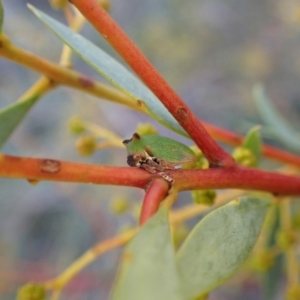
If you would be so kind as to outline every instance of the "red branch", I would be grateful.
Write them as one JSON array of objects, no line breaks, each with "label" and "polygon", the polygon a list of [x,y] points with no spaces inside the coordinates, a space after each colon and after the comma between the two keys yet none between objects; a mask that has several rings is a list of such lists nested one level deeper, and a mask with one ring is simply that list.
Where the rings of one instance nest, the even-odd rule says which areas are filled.
[{"label": "red branch", "polygon": [[137,187],[138,188],[145,188],[151,178],[150,174],[140,169],[136,169],[125,167],[116,167],[86,164],[77,163],[48,159],[41,159],[22,157],[18,157],[7,155],[0,155],[0,177],[15,178],[22,178],[34,183],[36,181],[44,180],[57,181],[85,183],[102,184]]},{"label": "red branch", "polygon": [[146,192],[143,202],[140,218],[140,225],[142,225],[148,220],[156,213],[158,209],[160,204],[164,199],[167,196],[169,188],[169,184],[164,180],[159,178],[154,180],[153,180],[150,185]]},{"label": "red branch", "polygon": [[[242,135],[237,134],[230,131],[202,121],[203,124],[209,133],[215,138],[230,145],[237,146],[241,144],[244,138]],[[300,156],[268,145],[263,145],[262,149],[263,155],[271,159],[279,161],[283,163],[289,163],[295,166],[300,167]]]},{"label": "red branch", "polygon": [[[45,159],[39,159],[2,155],[0,158],[0,177],[15,178],[22,178],[33,182],[42,180],[59,181],[83,183],[104,184],[135,187],[144,189],[155,177],[151,174],[143,170],[137,168],[104,166],[87,164],[76,163]],[[300,195],[300,177],[284,175],[272,172],[237,166],[230,168],[215,168],[204,170],[182,170],[168,171],[168,174],[172,175],[175,180],[175,184],[180,191],[200,189],[223,189],[230,188],[235,189],[256,190],[268,192],[278,195]]]},{"label": "red branch", "polygon": [[143,54],[124,32],[107,13],[100,5],[97,0],[68,0],[76,6],[79,10],[89,21],[103,36],[119,54],[153,92],[174,117],[190,136],[202,151],[205,156],[212,165],[216,166],[231,167],[234,163],[232,157],[221,148],[208,133],[194,113],[189,108],[151,64]]},{"label": "red branch", "polygon": [[255,190],[269,192],[275,195],[300,195],[300,177],[286,175],[278,173],[239,166],[230,168],[197,170],[177,170],[169,173],[173,176],[179,187],[179,190],[212,189],[228,189],[232,188],[236,189]]}]

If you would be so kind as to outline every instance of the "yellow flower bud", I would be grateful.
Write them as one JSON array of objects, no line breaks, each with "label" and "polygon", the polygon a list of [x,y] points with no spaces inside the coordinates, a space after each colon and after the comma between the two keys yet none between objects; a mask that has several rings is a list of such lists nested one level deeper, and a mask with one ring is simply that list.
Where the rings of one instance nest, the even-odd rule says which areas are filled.
[{"label": "yellow flower bud", "polygon": [[273,266],[274,262],[274,255],[269,250],[265,250],[258,253],[256,253],[251,257],[249,267],[253,270],[261,273],[265,272],[271,268]]},{"label": "yellow flower bud", "polygon": [[152,134],[157,134],[158,131],[157,130],[152,124],[148,123],[141,123],[137,125],[136,131],[139,135]]},{"label": "yellow flower bud", "polygon": [[61,9],[63,8],[67,5],[68,1],[69,0],[50,0],[50,2],[49,0],[50,4],[52,7],[53,8],[59,10],[57,9]]},{"label": "yellow flower bud", "polygon": [[95,151],[97,147],[97,145],[96,141],[94,137],[89,135],[87,135],[79,138],[76,143],[76,148],[80,155],[84,156],[88,156],[92,155]]},{"label": "yellow flower bud", "polygon": [[257,159],[250,149],[242,147],[238,147],[236,148],[235,148],[232,154],[233,158],[239,163],[245,166],[249,167],[253,167],[256,165],[257,161]]},{"label": "yellow flower bud", "polygon": [[285,250],[286,250],[292,246],[294,245],[297,240],[297,235],[295,231],[293,230],[281,230],[277,232],[276,237],[276,242],[278,246]]},{"label": "yellow flower bud", "polygon": [[288,300],[296,300],[300,299],[300,285],[296,284],[298,285],[293,285],[288,287],[286,292],[286,296],[285,299]]},{"label": "yellow flower bud", "polygon": [[196,190],[191,192],[192,197],[193,201],[197,204],[209,205],[213,205],[216,197],[216,192],[213,190]]},{"label": "yellow flower bud", "polygon": [[121,214],[125,213],[128,209],[129,207],[129,203],[127,199],[123,197],[115,197],[112,201],[110,207],[111,211],[115,214]]},{"label": "yellow flower bud", "polygon": [[19,289],[17,297],[17,300],[45,300],[46,298],[46,294],[44,286],[33,283],[30,283],[26,284]]},{"label": "yellow flower bud", "polygon": [[69,129],[72,134],[77,135],[83,133],[86,129],[84,122],[78,117],[74,116],[69,121],[68,125]]},{"label": "yellow flower bud", "polygon": [[205,169],[209,167],[208,161],[205,158],[203,154],[199,148],[195,145],[189,147],[195,154],[197,158],[198,159],[194,162],[192,162],[186,163],[182,165],[182,169]]}]

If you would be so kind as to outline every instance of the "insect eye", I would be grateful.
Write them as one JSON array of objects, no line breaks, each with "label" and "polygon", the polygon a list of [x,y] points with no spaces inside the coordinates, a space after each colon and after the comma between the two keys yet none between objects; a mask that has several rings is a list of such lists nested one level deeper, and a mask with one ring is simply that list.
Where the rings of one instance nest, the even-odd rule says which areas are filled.
[{"label": "insect eye", "polygon": [[139,154],[136,154],[132,155],[128,155],[127,160],[128,165],[132,167],[137,167],[139,166],[142,159],[142,156]]},{"label": "insect eye", "polygon": [[136,166],[136,161],[134,155],[128,155],[127,160],[127,164],[132,167]]}]

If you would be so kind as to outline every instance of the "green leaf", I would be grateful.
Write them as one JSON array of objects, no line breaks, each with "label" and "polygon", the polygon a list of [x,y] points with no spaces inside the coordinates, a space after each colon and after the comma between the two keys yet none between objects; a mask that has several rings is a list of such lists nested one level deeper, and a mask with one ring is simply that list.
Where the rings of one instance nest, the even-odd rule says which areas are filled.
[{"label": "green leaf", "polygon": [[26,114],[39,98],[39,96],[35,95],[35,96],[22,101],[23,102],[17,102],[4,108],[0,110],[0,147],[2,146],[13,132],[18,125],[22,120]]},{"label": "green leaf", "polygon": [[255,156],[257,160],[257,165],[261,157],[262,143],[260,132],[260,126],[255,126],[249,130],[245,138],[243,143],[243,147],[249,149]]},{"label": "green leaf", "polygon": [[187,299],[181,297],[180,285],[176,268],[174,250],[170,235],[168,217],[167,212],[165,208],[161,208],[158,213],[143,226],[140,231],[127,246],[124,251],[122,263],[113,292],[111,299],[116,300],[131,300],[135,299],[144,300],[154,300],[152,299],[166,300],[173,299],[171,300]]},{"label": "green leaf", "polygon": [[258,108],[262,118],[269,126],[273,128],[273,135],[275,135],[277,139],[283,143],[288,147],[294,151],[299,152],[300,146],[300,137],[299,132],[295,130],[284,120],[271,101],[267,95],[265,90],[263,86],[258,84],[253,87],[253,95],[256,105]]},{"label": "green leaf", "polygon": [[59,38],[73,49],[81,58],[115,86],[131,97],[135,101],[142,100],[147,106],[147,113],[152,117],[169,128],[183,135],[187,135],[182,128],[168,111],[151,91],[138,79],[122,65],[102,50],[80,35],[74,32],[67,27],[30,5],[28,6],[36,16],[54,32]]},{"label": "green leaf", "polygon": [[2,31],[2,29],[4,17],[4,11],[2,3],[2,0],[0,0],[0,34]]},{"label": "green leaf", "polygon": [[177,260],[182,282],[183,285],[190,298],[207,293],[222,283],[236,272],[236,271],[244,262],[253,248],[258,237],[267,210],[269,206],[269,201],[264,199],[245,197],[232,201],[228,204],[215,210],[202,219],[194,228],[178,252]]}]

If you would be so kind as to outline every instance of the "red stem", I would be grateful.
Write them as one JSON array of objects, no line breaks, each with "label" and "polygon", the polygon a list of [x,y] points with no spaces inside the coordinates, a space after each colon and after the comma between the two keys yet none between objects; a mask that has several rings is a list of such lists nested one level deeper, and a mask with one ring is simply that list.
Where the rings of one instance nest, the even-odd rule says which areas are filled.
[{"label": "red stem", "polygon": [[239,166],[235,167],[223,169],[216,168],[201,170],[177,170],[169,173],[174,177],[175,181],[178,185],[179,190],[208,189],[226,189],[230,188],[248,190],[256,190],[268,192],[277,195],[300,195],[300,177],[281,174],[277,173]]},{"label": "red stem", "polygon": [[[231,145],[236,146],[241,145],[244,138],[242,135],[237,134],[230,131],[205,122],[202,122],[205,127],[210,134],[215,138],[221,141]],[[300,167],[300,156],[268,145],[263,145],[262,150],[263,155],[271,159],[279,161],[283,163],[289,163],[294,165]]]},{"label": "red stem", "polygon": [[208,133],[196,116],[156,70],[142,53],[119,26],[115,22],[100,5],[97,0],[68,0],[76,6],[79,10],[89,21],[103,36],[119,54],[153,92],[174,117],[190,136],[202,151],[205,156],[211,165],[218,166],[229,167],[234,164],[232,157],[221,148]]},{"label": "red stem", "polygon": [[[0,158],[0,177],[15,178],[22,178],[33,182],[43,180],[73,182],[82,183],[105,184],[124,186],[130,186],[144,189],[153,178],[153,175],[141,169],[125,167],[116,167],[84,164],[45,159],[39,159],[1,155]],[[166,172],[174,177],[177,188],[181,191],[185,190],[206,189],[222,189],[231,188],[235,189],[258,190],[280,195],[300,195],[300,177],[280,174],[272,172],[238,166],[230,168],[214,168],[203,170],[182,170],[182,169]]]},{"label": "red stem", "polygon": [[0,155],[0,177],[13,178],[21,178],[26,179],[30,182],[34,183],[37,181],[43,180],[85,183],[102,184],[126,186],[130,186],[140,188],[145,188],[148,183],[151,179],[151,175],[143,170],[124,167],[116,167],[86,164],[47,159],[40,159],[23,157],[19,157],[7,155]]},{"label": "red stem", "polygon": [[143,202],[142,207],[140,218],[140,225],[142,225],[154,215],[158,210],[160,204],[168,194],[169,187],[168,183],[164,180],[159,178],[152,181],[149,187],[146,192]]}]

